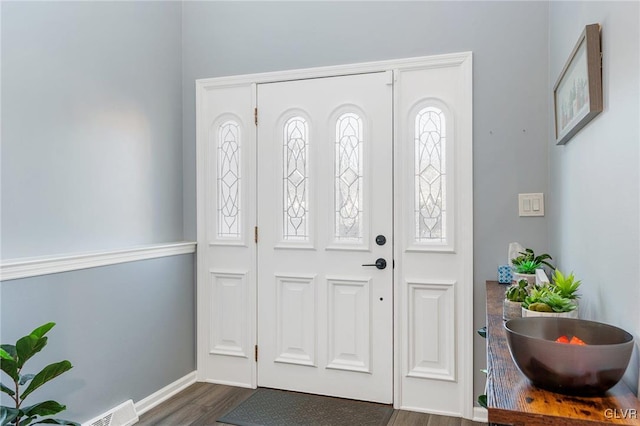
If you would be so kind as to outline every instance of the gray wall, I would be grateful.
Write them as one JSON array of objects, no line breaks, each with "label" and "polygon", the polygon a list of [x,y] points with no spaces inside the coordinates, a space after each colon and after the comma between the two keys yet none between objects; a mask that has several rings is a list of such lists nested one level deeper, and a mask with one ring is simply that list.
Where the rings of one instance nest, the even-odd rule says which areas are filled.
[{"label": "gray wall", "polygon": [[8,2],[2,1],[2,149],[1,153],[2,231],[1,247],[3,259],[117,248],[145,244],[182,240],[181,52],[181,5],[175,2]]},{"label": "gray wall", "polygon": [[73,369],[44,386],[27,398],[33,403],[52,399],[67,405],[67,410],[58,417],[80,421],[86,421],[129,399],[137,402],[195,370],[194,271],[194,255],[181,255],[18,280],[1,282],[2,343],[12,343],[38,326],[50,321],[56,322],[56,326],[49,332],[49,342],[45,350],[28,362],[26,371],[35,373],[46,364],[67,359],[74,365]]},{"label": "gray wall", "polygon": [[[581,316],[610,323],[622,327],[636,336],[640,337],[640,287],[637,282],[640,271],[640,149],[638,145],[640,138],[640,56],[640,4],[636,2],[552,2],[550,8],[550,85],[554,84],[585,25],[600,22],[602,29],[604,111],[563,146],[549,145],[550,181],[550,239],[551,249],[558,259],[558,266],[564,271],[572,271],[583,280],[582,291]],[[624,379],[636,390],[638,383],[638,361],[637,352]]]},{"label": "gray wall", "polygon": [[[517,192],[547,192],[547,183],[548,73],[548,3],[542,2],[185,2],[183,6],[183,61],[184,209],[185,237],[195,240],[195,120],[194,79],[202,78],[466,51],[474,51],[474,153],[475,323],[479,327],[485,324],[485,279],[495,279],[497,265],[506,263],[508,242],[517,241],[536,250],[547,250],[547,218],[519,218],[517,211]],[[475,393],[480,395],[484,388],[484,376],[478,371],[485,366],[485,341],[476,336],[474,353]]]},{"label": "gray wall", "polygon": [[[2,210],[1,237],[2,259],[124,248],[132,246],[183,240],[182,157],[181,7],[179,2],[2,2],[1,6],[2,116],[1,177]],[[195,370],[195,294],[194,255],[184,255],[0,283],[1,342],[11,342],[48,320],[59,323],[51,332],[50,346],[33,361],[35,366],[67,357],[76,367],[29,398],[35,401],[49,397],[67,403],[68,411],[61,416],[84,422],[127,399],[141,399]]]}]

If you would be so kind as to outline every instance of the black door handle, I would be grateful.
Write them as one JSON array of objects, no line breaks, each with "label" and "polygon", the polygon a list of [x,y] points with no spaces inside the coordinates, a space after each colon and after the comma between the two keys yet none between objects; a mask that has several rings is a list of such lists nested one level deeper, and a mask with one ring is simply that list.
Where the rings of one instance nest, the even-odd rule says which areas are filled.
[{"label": "black door handle", "polygon": [[386,260],[382,258],[378,258],[374,264],[364,264],[361,266],[375,266],[376,268],[381,270],[386,268],[387,264]]}]

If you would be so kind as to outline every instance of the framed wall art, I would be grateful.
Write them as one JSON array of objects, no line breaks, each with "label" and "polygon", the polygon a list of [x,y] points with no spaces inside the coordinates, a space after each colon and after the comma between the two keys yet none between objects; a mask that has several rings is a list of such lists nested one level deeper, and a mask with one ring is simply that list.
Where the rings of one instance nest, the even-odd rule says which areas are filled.
[{"label": "framed wall art", "polygon": [[568,142],[574,135],[603,110],[602,67],[602,56],[600,38],[600,24],[591,24],[586,26],[565,65],[553,89],[554,103],[556,144],[562,145]]}]

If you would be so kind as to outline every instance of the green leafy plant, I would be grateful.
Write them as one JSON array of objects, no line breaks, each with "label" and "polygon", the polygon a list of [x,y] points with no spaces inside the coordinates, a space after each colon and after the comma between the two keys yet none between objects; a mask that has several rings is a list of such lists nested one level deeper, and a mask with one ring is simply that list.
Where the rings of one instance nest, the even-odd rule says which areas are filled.
[{"label": "green leafy plant", "polygon": [[537,262],[531,260],[527,260],[519,264],[515,267],[517,273],[524,274],[535,274],[536,269],[540,268],[541,264]]},{"label": "green leafy plant", "polygon": [[23,405],[26,398],[38,388],[72,368],[71,363],[67,360],[49,364],[36,374],[26,374],[22,372],[26,362],[45,347],[48,339],[45,335],[56,323],[50,322],[35,329],[30,334],[19,339],[15,345],[1,344],[0,349],[0,362],[1,370],[13,381],[13,386],[9,387],[0,382],[0,390],[9,396],[14,403],[14,407],[0,406],[0,422],[2,426],[8,425],[23,426],[39,424],[78,425],[80,424],[67,420],[49,418],[67,408],[56,401],[49,400],[28,406]]},{"label": "green leafy plant", "polygon": [[537,286],[530,291],[530,295],[526,297],[522,304],[525,309],[541,312],[570,312],[576,309],[577,306],[569,299],[557,293],[548,284],[543,286]]},{"label": "green leafy plant", "polygon": [[506,290],[505,295],[506,299],[513,302],[523,302],[528,295],[527,287],[528,283],[527,281],[522,279],[516,284],[511,286]]},{"label": "green leafy plant", "polygon": [[[546,260],[552,260],[552,257],[546,253],[536,256],[533,250],[527,247],[524,252],[519,252],[520,256],[515,258],[511,259],[511,262],[516,269],[521,265],[526,262],[532,262],[538,265],[538,269],[541,265],[545,265],[552,269],[552,270],[556,268]],[[537,268],[534,268],[534,273]],[[519,273],[524,273],[523,271]]]},{"label": "green leafy plant", "polygon": [[483,395],[479,395],[477,401],[479,406],[484,408],[488,408],[487,401],[487,395],[485,394],[481,394]]},{"label": "green leafy plant", "polygon": [[556,269],[552,277],[553,282],[551,286],[552,290],[556,293],[568,299],[574,300],[580,297],[576,293],[581,284],[581,281],[575,279],[573,272],[566,276],[562,274],[561,270]]}]

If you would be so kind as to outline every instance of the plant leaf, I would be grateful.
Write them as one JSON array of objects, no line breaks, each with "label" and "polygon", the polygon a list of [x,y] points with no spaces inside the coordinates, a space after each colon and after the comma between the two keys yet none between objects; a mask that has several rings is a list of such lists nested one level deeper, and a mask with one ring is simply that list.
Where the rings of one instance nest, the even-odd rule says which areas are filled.
[{"label": "plant leaf", "polygon": [[0,358],[0,368],[15,381],[19,381],[19,377],[17,363],[15,360],[11,359]]},{"label": "plant leaf", "polygon": [[0,383],[0,390],[5,393],[11,396],[14,396],[15,394],[15,392],[11,389],[4,385],[5,384]]},{"label": "plant leaf", "polygon": [[0,425],[3,426],[7,425],[17,418],[19,414],[19,410],[15,408],[3,406],[0,406]]},{"label": "plant leaf", "polygon": [[484,408],[487,408],[487,395],[485,394],[477,396],[479,397],[477,401],[480,406]]},{"label": "plant leaf", "polygon": [[541,264],[548,266],[551,270],[555,270],[555,267],[551,264],[545,260],[541,260],[543,261],[540,261],[540,265]]},{"label": "plant leaf", "polygon": [[81,426],[80,424],[72,421],[61,419],[55,419],[50,418],[46,419],[40,420],[35,423],[32,423],[32,425],[39,424],[53,424],[64,425]]},{"label": "plant leaf", "polygon": [[27,425],[25,426],[30,426],[32,421],[37,417],[38,417],[36,414],[35,416],[31,416],[26,418],[22,418],[21,417],[20,426]]},{"label": "plant leaf", "polygon": [[26,374],[21,376],[19,381],[19,385],[23,385],[27,383],[27,382],[35,377],[35,375],[33,374]]},{"label": "plant leaf", "polygon": [[486,338],[487,336],[487,328],[488,327],[484,326],[477,330],[477,332],[481,337]]},{"label": "plant leaf", "polygon": [[[16,349],[14,345],[12,345],[4,344],[0,346],[1,349],[13,359],[15,360],[17,355]],[[5,358],[3,355],[2,358]]]},{"label": "plant leaf", "polygon": [[55,401],[50,400],[42,402],[20,409],[24,416],[30,417],[41,416],[46,416],[53,415],[65,410],[67,407]]},{"label": "plant leaf", "polygon": [[57,363],[54,363],[47,366],[42,370],[36,374],[27,388],[22,394],[22,398],[23,400],[31,393],[47,382],[64,373],[72,368],[71,364],[68,360],[64,360]]},{"label": "plant leaf", "polygon": [[30,334],[35,336],[38,338],[42,338],[49,330],[55,326],[55,322],[49,322],[33,330]]},{"label": "plant leaf", "polygon": [[34,329],[29,335],[23,337],[17,341],[16,346],[18,366],[19,369],[23,367],[27,360],[37,353],[42,350],[47,343],[47,338],[43,336],[55,325],[52,321]]},{"label": "plant leaf", "polygon": [[47,337],[40,337],[34,334],[30,334],[30,335],[22,337],[16,344],[17,355],[18,361],[18,368],[22,368],[26,361],[41,350],[46,345],[47,341]]}]

